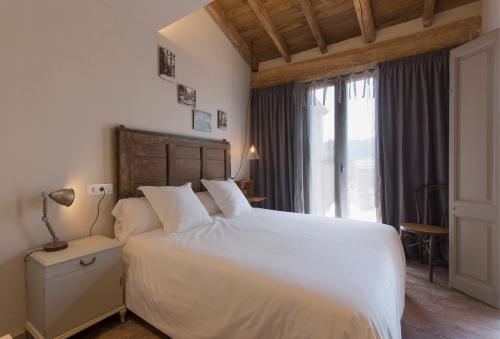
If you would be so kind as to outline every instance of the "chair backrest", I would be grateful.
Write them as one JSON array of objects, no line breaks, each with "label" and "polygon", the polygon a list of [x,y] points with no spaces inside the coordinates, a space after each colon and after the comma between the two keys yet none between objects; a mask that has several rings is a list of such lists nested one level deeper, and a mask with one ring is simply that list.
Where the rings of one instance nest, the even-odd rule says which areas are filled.
[{"label": "chair backrest", "polygon": [[[438,225],[444,227],[448,227],[448,212],[449,208],[448,203],[448,185],[432,184],[434,185],[425,185],[418,189],[415,194],[415,199],[417,218],[417,223],[433,225]],[[433,222],[437,215],[440,219],[439,224]]]}]

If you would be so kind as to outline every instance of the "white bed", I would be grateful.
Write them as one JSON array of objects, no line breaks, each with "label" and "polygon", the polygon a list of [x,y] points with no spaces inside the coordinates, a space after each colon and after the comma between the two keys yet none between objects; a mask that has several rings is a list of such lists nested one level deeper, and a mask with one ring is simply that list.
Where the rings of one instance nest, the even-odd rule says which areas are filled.
[{"label": "white bed", "polygon": [[404,307],[405,269],[404,255],[396,232],[392,227],[380,224],[342,219],[336,219],[258,209],[254,209],[254,214],[228,219],[216,216],[212,225],[200,227],[191,231],[164,236],[162,228],[134,236],[126,241],[123,248],[126,271],[125,298],[127,308],[175,339],[218,338],[222,339],[269,338],[303,339],[356,338],[401,338],[400,321]]}]

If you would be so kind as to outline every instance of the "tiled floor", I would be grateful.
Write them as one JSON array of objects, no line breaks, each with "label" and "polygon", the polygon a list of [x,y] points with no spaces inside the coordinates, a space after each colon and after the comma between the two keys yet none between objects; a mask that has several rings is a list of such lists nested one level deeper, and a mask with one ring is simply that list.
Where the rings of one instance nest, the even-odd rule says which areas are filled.
[{"label": "tiled floor", "polygon": [[451,338],[455,339],[464,338],[491,338],[500,339],[500,311],[482,303],[460,292],[448,288],[448,282],[447,269],[437,268],[435,272],[433,285],[428,280],[428,272],[425,266],[412,262],[407,264],[406,295],[406,304],[402,324],[403,338]]},{"label": "tiled floor", "polygon": [[[440,268],[436,268],[435,275],[435,283],[431,284],[427,279],[427,267],[416,263],[410,262],[407,269],[406,298],[405,312],[402,321],[402,331],[404,339],[427,338],[448,338],[452,339],[467,338],[500,338],[500,311],[479,302],[459,292],[448,288],[447,270]],[[122,339],[169,338],[134,315],[128,315],[125,324],[120,324],[117,316],[112,317],[75,336],[75,338],[81,338]]]}]

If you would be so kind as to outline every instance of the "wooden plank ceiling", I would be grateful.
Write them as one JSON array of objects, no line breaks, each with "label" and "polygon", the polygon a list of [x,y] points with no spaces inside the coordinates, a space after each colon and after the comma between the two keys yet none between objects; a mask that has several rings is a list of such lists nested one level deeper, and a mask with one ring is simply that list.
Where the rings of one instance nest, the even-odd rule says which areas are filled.
[{"label": "wooden plank ceiling", "polygon": [[[431,26],[434,14],[467,4],[479,0],[217,0],[206,6],[208,12],[249,64],[253,64],[254,71],[260,62],[282,57],[289,63],[291,55],[317,47],[324,53],[327,45],[362,35],[366,43],[376,42],[376,31],[386,27],[421,18],[424,27]],[[253,56],[248,55],[253,49]]]}]

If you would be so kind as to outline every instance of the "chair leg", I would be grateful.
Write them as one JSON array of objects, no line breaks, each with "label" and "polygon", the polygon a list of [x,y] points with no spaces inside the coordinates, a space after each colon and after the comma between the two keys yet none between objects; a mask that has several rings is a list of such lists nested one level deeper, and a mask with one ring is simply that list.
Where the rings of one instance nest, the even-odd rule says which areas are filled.
[{"label": "chair leg", "polygon": [[431,234],[429,237],[429,279],[432,284],[433,280],[433,263],[435,247],[435,240],[433,236]]},{"label": "chair leg", "polygon": [[400,239],[403,249],[403,251],[406,258],[406,252],[404,236],[404,230],[400,228],[399,232],[400,234]]},{"label": "chair leg", "polygon": [[424,262],[424,236],[421,234],[419,234],[419,255],[420,263],[423,264]]}]

